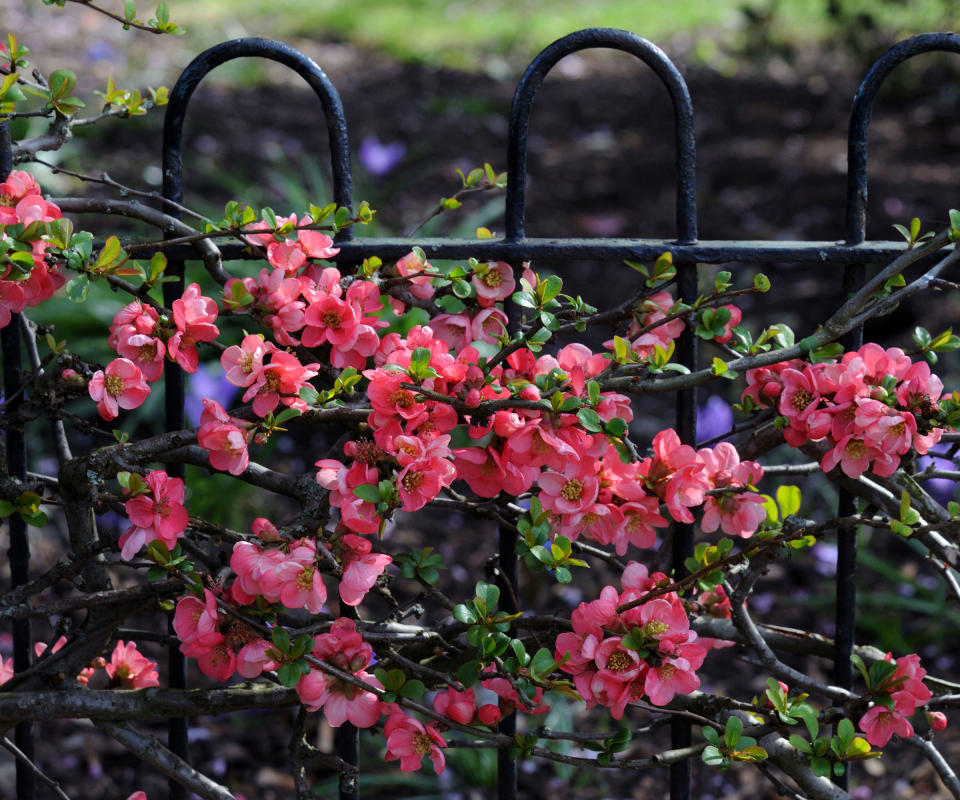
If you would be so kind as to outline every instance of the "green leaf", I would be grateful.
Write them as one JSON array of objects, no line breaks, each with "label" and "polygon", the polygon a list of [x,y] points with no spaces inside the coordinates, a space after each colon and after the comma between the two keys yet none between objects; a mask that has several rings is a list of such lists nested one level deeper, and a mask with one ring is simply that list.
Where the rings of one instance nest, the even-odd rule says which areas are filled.
[{"label": "green leaf", "polygon": [[483,582],[476,583],[476,593],[477,599],[481,600],[485,607],[488,614],[492,613],[496,608],[498,604],[500,596],[500,589],[496,585]]},{"label": "green leaf", "polygon": [[465,624],[472,625],[477,622],[477,617],[475,613],[471,608],[464,604],[455,605],[452,613],[454,618],[458,621]]},{"label": "green leaf", "polygon": [[271,634],[271,640],[274,646],[282,653],[286,654],[290,648],[290,640],[288,631],[284,628],[279,626],[275,626]]},{"label": "green leaf", "polygon": [[728,720],[725,727],[724,738],[725,743],[728,749],[734,749],[742,734],[743,730],[743,722],[738,716],[732,715]]},{"label": "green leaf", "polygon": [[765,749],[757,745],[750,746],[730,753],[731,758],[739,761],[754,762],[765,760],[768,755]]},{"label": "green leaf", "polygon": [[423,682],[417,679],[413,679],[406,682],[399,691],[400,696],[408,698],[417,699],[423,697],[426,690],[426,688]]},{"label": "green leaf", "polygon": [[84,272],[68,281],[65,287],[65,293],[68,299],[75,303],[82,303],[86,300],[89,290],[89,278]]},{"label": "green leaf", "polygon": [[825,778],[829,777],[831,771],[830,762],[821,757],[815,757],[811,759],[811,768],[815,775]]},{"label": "green leaf", "polygon": [[765,293],[771,289],[771,283],[768,277],[762,273],[758,273],[754,278],[754,287],[758,292]]},{"label": "green leaf", "polygon": [[[705,764],[712,766],[720,766],[726,763],[727,759],[716,746],[709,745],[703,750],[702,759]],[[598,761],[600,760],[600,756],[598,756]]]},{"label": "green leaf", "polygon": [[799,511],[801,503],[801,492],[798,486],[792,485],[785,485],[777,488],[776,492],[777,504],[780,510],[782,518],[795,514]]},{"label": "green leaf", "polygon": [[577,417],[583,429],[590,433],[599,433],[603,432],[603,423],[598,413],[593,408],[582,408],[577,413]]},{"label": "green leaf", "polygon": [[361,484],[353,488],[353,494],[362,500],[373,503],[379,503],[381,499],[381,494],[378,487],[369,484]]},{"label": "green leaf", "polygon": [[289,688],[295,686],[299,681],[302,675],[300,668],[297,662],[288,662],[281,665],[277,672],[278,679],[282,685]]},{"label": "green leaf", "polygon": [[539,290],[541,301],[544,305],[559,294],[563,287],[562,279],[555,275],[551,275],[540,285]]},{"label": "green leaf", "polygon": [[789,741],[792,746],[803,753],[810,754],[812,750],[809,742],[798,735],[792,733],[789,737]]},{"label": "green leaf", "polygon": [[410,375],[418,379],[422,378],[429,365],[431,356],[429,348],[419,347],[412,352],[410,359],[410,367],[409,371]]}]

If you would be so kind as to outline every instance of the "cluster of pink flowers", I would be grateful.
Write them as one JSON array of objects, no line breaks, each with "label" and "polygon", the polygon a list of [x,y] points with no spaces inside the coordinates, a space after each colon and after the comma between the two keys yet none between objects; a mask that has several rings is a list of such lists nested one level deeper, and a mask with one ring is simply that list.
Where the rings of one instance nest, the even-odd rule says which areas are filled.
[{"label": "cluster of pink flowers", "polygon": [[[296,269],[276,268],[272,271],[262,270],[258,278],[230,279],[224,288],[225,303],[236,306],[234,298],[239,283],[250,297],[244,307],[271,329],[277,344],[286,347],[296,346],[317,347],[330,344],[329,361],[336,368],[352,367],[361,369],[378,348],[380,341],[377,331],[388,324],[377,316],[383,308],[378,287],[371,281],[354,280],[344,289],[341,273],[334,267],[323,267],[313,262],[302,261]],[[300,231],[300,236],[315,232]]]},{"label": "cluster of pink flowers", "polygon": [[[78,681],[85,686],[94,675],[97,668],[104,668],[109,678],[111,688],[139,689],[159,686],[157,663],[147,658],[139,652],[135,643],[120,640],[116,643],[109,662],[101,657],[95,659],[76,676]],[[0,656],[0,685],[9,680],[14,676],[13,659],[5,661]],[[60,636],[48,650],[55,654],[67,644],[66,636]],[[47,643],[37,641],[34,645],[35,656],[39,659],[48,649]]]},{"label": "cluster of pink flowers", "polygon": [[130,560],[142,547],[158,539],[171,551],[189,523],[189,516],[184,506],[185,487],[182,479],[169,477],[163,470],[153,470],[144,478],[145,490],[125,502],[125,510],[133,525],[120,538],[121,555],[124,560]]},{"label": "cluster of pink flowers", "polygon": [[[41,238],[31,244],[33,265],[27,274],[21,271],[22,265],[7,264],[0,275],[0,329],[10,324],[12,313],[18,313],[28,306],[35,306],[50,298],[66,281],[58,268],[48,266],[43,258],[48,244]],[[29,225],[36,222],[49,222],[61,218],[61,211],[56,205],[45,200],[35,179],[26,172],[16,170],[9,173],[6,180],[0,184],[0,240],[8,238],[3,231],[4,227],[18,224]]]},{"label": "cluster of pink flowers", "polygon": [[188,373],[196,373],[199,364],[198,343],[214,341],[220,333],[215,323],[219,312],[215,301],[202,295],[200,285],[195,283],[187,287],[182,296],[172,303],[172,326],[163,326],[157,309],[138,300],[133,301],[117,313],[110,328],[108,342],[120,357],[110,362],[105,369],[96,371],[89,382],[88,391],[102,417],[109,421],[117,418],[120,407],[127,410],[139,407],[150,393],[149,384],[161,379],[166,358],[174,361]]},{"label": "cluster of pink flowers", "polygon": [[[339,248],[334,248],[332,238],[320,231],[305,229],[312,223],[312,219],[308,214],[298,221],[297,215],[293,214],[288,217],[277,217],[277,227],[291,226],[291,230],[287,235],[279,238],[272,233],[250,233],[245,237],[252,243],[257,244],[265,248],[268,261],[273,268],[287,274],[294,275],[307,265],[308,259],[327,259],[339,253]],[[263,223],[252,223],[248,229],[263,228]]]},{"label": "cluster of pink flowers", "polygon": [[[337,727],[348,721],[359,728],[368,728],[376,724],[382,714],[382,704],[377,695],[341,678],[318,669],[311,669],[295,686],[301,701],[310,712],[323,709],[324,717],[331,726]],[[372,648],[357,631],[355,622],[346,618],[339,618],[333,624],[329,632],[315,636],[312,656],[352,676],[357,680],[382,690],[380,682],[372,675],[365,671],[373,656]]]},{"label": "cluster of pink flowers", "polygon": [[[230,564],[237,577],[231,588],[232,599],[246,606],[261,597],[269,603],[279,603],[290,609],[305,608],[312,613],[319,613],[326,601],[326,591],[317,562],[318,555],[316,543],[308,538],[286,543],[281,540],[274,526],[265,518],[258,518],[252,527],[265,543],[239,542],[235,544]],[[339,589],[340,596],[344,603],[355,606],[359,604],[391,561],[391,556],[372,552],[371,542],[357,535],[346,533],[336,538],[331,545],[333,556],[339,558],[342,568]]]},{"label": "cluster of pink flowers", "polygon": [[[931,699],[932,694],[922,681],[927,672],[921,667],[918,655],[912,654],[896,659],[896,670],[881,687],[874,687],[874,696],[883,701],[874,704],[859,721],[859,727],[864,732],[869,743],[878,747],[885,746],[893,734],[905,737],[911,737],[914,731],[909,719],[917,709]],[[947,722],[944,716],[932,719],[932,725],[937,729],[942,729]],[[892,656],[888,652],[886,659],[891,662]]]},{"label": "cluster of pink flowers", "polygon": [[246,390],[243,396],[244,402],[252,400],[253,412],[262,418],[273,411],[281,404],[303,412],[308,405],[299,397],[300,390],[317,372],[318,363],[303,365],[295,355],[280,349],[260,336],[252,334],[244,337],[240,345],[235,345],[226,349],[221,356],[221,364],[230,383]]},{"label": "cluster of pink flowers", "polygon": [[173,627],[181,641],[180,650],[188,657],[197,659],[199,668],[205,675],[224,682],[230,679],[235,672],[248,679],[257,677],[264,671],[276,669],[279,665],[268,654],[272,647],[271,643],[259,637],[243,623],[220,610],[216,596],[212,590],[204,589],[202,599],[191,595],[180,599],[175,610]]},{"label": "cluster of pink flowers", "polygon": [[248,446],[254,434],[252,427],[244,421],[230,416],[220,404],[209,398],[202,399],[203,409],[197,435],[198,444],[208,451],[210,464],[214,469],[226,471],[233,475],[241,475],[249,464],[249,453]]},{"label": "cluster of pink flowers", "polygon": [[[479,497],[494,497],[502,490],[516,496],[539,487],[542,506],[553,514],[555,532],[572,539],[581,535],[625,553],[628,546],[652,547],[656,539],[655,528],[668,525],[658,508],[662,500],[675,521],[692,522],[691,506],[705,506],[704,528],[749,537],[765,518],[761,497],[751,490],[763,471],[755,462],[741,462],[735,448],[725,443],[698,451],[680,444],[676,433],[668,429],[654,439],[654,457],[625,465],[606,435],[585,430],[576,413],[548,413],[540,409],[501,409],[481,418],[468,418],[470,437],[490,440],[486,445],[449,450],[449,433],[459,420],[452,406],[432,394],[460,400],[470,409],[485,401],[512,397],[510,386],[517,388],[521,401],[538,401],[544,396],[537,382],[557,373],[565,376],[564,396],[585,401],[588,382],[610,363],[581,344],[568,345],[555,356],[534,357],[527,349],[509,356],[506,368],[494,367],[489,381],[475,364],[476,350],[467,345],[455,357],[430,328],[414,327],[405,339],[393,333],[385,337],[373,360],[377,368],[363,372],[370,382],[367,392],[372,409],[368,419],[374,441],[350,442],[344,449],[352,464],[330,459],[318,461],[318,483],[331,491],[331,504],[340,509],[342,524],[355,533],[368,534],[381,530],[382,522],[373,499],[356,496],[355,489],[364,484],[375,486],[384,478],[396,480],[400,508],[410,512],[423,507],[456,478],[464,480]],[[604,423],[618,417],[628,423],[633,415],[627,398],[614,392],[601,393],[595,410]],[[413,353],[418,349],[429,353],[429,375],[418,384],[432,396],[418,395],[409,373]]]},{"label": "cluster of pink flowers", "polygon": [[690,629],[688,616],[681,598],[673,592],[656,597],[621,613],[616,612],[620,605],[641,599],[662,581],[668,582],[667,576],[660,573],[649,575],[645,566],[632,561],[623,573],[621,593],[612,586],[605,586],[597,600],[581,603],[571,617],[573,632],[558,635],[555,647],[557,661],[562,663],[560,668],[572,676],[576,687],[588,708],[598,704],[608,707],[616,720],[621,718],[628,703],[647,697],[652,704],[662,706],[670,702],[676,694],[687,694],[699,687],[700,681],[695,672],[703,663],[707,649],[696,643],[697,634]]},{"label": "cluster of pink flowers", "polygon": [[239,604],[250,605],[261,595],[268,603],[279,603],[290,609],[306,608],[310,613],[317,614],[323,609],[327,598],[326,589],[317,565],[317,544],[311,539],[300,539],[280,547],[265,548],[253,543],[244,541],[235,543],[230,562],[231,568],[237,576],[231,588],[231,595]]},{"label": "cluster of pink flowers", "polygon": [[936,425],[944,385],[924,361],[914,363],[900,348],[884,349],[877,344],[866,343],[858,351],[845,353],[840,361],[812,364],[797,360],[749,371],[747,375],[748,385],[743,394],[760,404],[774,405],[789,422],[783,433],[788,444],[797,448],[808,441],[826,440],[833,448],[822,458],[822,469],[829,471],[838,465],[850,478],[857,478],[869,469],[879,476],[890,476],[899,466],[900,458],[912,448],[922,455],[940,440],[942,429]]}]

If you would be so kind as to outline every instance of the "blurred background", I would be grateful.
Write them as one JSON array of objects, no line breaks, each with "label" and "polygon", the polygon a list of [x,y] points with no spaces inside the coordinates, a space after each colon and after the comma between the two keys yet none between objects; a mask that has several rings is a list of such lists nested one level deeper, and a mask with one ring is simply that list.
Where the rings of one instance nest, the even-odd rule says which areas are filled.
[{"label": "blurred background", "polygon": [[[170,16],[187,34],[160,37],[129,30],[72,2],[62,9],[24,0],[0,0],[0,34],[10,31],[34,51],[31,65],[46,73],[66,67],[79,74],[78,92],[93,114],[109,77],[125,88],[172,87],[183,67],[202,49],[225,39],[255,35],[285,40],[318,61],[342,94],[352,145],[356,200],[367,199],[378,212],[375,223],[357,235],[404,235],[461,182],[455,173],[488,163],[503,171],[510,100],[518,78],[538,51],[565,33],[588,26],[624,27],[654,41],[676,61],[689,84],[697,120],[699,228],[703,239],[842,239],[844,224],[847,118],[854,93],[870,64],[893,43],[913,33],[955,28],[957,0],[591,0],[471,0],[368,0],[362,4],[327,0],[170,0]],[[671,238],[674,234],[673,130],[668,96],[647,68],[622,52],[592,51],[565,58],[546,80],[534,107],[530,137],[527,229],[530,236],[626,236]],[[311,92],[282,67],[247,60],[216,69],[191,100],[185,139],[186,204],[217,219],[230,198],[286,213],[329,201],[329,157],[321,112]],[[960,181],[960,57],[927,55],[897,69],[878,98],[870,134],[868,238],[896,239],[892,226],[920,216],[925,229],[945,224]],[[944,586],[904,541],[866,541],[861,552],[860,637],[898,653],[918,651],[941,673],[956,669],[958,613],[946,606]],[[193,728],[198,765],[257,799],[290,796],[283,765],[285,742],[263,742],[265,726],[286,724],[254,715],[239,715]],[[53,165],[114,178],[135,188],[159,189],[162,108],[144,116],[83,128],[63,150],[43,156]],[[810,553],[775,566],[750,603],[763,620],[801,627],[818,618],[829,636],[836,548],[826,539]],[[806,336],[819,313],[839,302],[839,268],[769,264],[775,292],[741,303],[752,330],[779,320]],[[63,726],[64,743],[52,762],[73,797],[121,797],[157,778],[102,742]],[[431,775],[365,772],[364,796],[484,798],[494,777],[492,752],[451,751],[451,769],[438,787]],[[420,515],[397,521],[389,547],[433,544],[452,566],[444,580],[470,584],[483,574],[482,553],[464,519]],[[596,776],[541,764],[520,776],[527,797],[661,797],[663,775]],[[75,350],[109,360],[103,334],[118,299],[94,290],[85,305],[42,308]],[[192,470],[190,511],[240,530],[265,511],[258,496],[234,493],[233,482]],[[919,762],[873,761],[856,779],[858,796],[891,798],[939,798],[936,780]],[[908,349],[916,323],[937,334],[958,317],[959,305],[946,295],[898,310],[867,330],[867,338]],[[635,275],[620,264],[584,263],[571,267],[536,263],[538,271],[561,270],[568,290],[602,309],[623,298]],[[472,237],[479,226],[502,232],[503,197],[484,193],[427,224],[421,234]],[[697,798],[768,797],[752,771],[697,772]],[[711,389],[702,398],[701,439],[726,432],[739,384]],[[300,472],[330,443],[320,431],[292,446],[260,451],[258,459]],[[646,398],[637,404],[636,432],[641,443],[673,418],[670,401]],[[596,588],[583,582],[523,598],[532,605],[570,609]],[[31,166],[51,195],[102,194],[104,190]],[[834,492],[825,480],[804,489],[804,509],[831,509]],[[192,377],[193,400],[225,389],[215,366]],[[129,420],[144,434],[160,424],[159,400]],[[707,687],[750,695],[743,677],[720,674]],[[549,726],[583,725],[573,706],[557,703]],[[955,353],[936,366],[949,389],[960,384]],[[38,561],[60,557],[56,538],[38,547]],[[16,122],[20,136],[41,132],[41,120]],[[155,8],[139,0],[139,19],[149,19]],[[372,742],[364,762],[375,766],[380,756]],[[228,491],[237,500],[224,510],[216,501]],[[950,740],[946,755],[960,757],[960,740]],[[106,9],[122,10],[121,0],[99,0]]]}]

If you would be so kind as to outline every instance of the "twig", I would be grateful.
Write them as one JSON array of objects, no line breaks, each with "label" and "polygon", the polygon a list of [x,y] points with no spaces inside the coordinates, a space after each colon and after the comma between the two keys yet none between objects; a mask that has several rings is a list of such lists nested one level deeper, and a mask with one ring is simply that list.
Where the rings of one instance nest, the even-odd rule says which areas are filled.
[{"label": "twig", "polygon": [[934,768],[948,790],[955,800],[960,800],[960,781],[954,771],[941,754],[932,741],[918,736],[901,739],[905,743],[920,750]]},{"label": "twig", "polygon": [[176,781],[205,800],[237,800],[226,788],[197,771],[185,761],[171,751],[153,736],[139,733],[125,723],[117,722],[98,721],[94,723],[102,730],[116,740],[141,759],[152,765],[168,777]]},{"label": "twig", "polygon": [[11,741],[6,737],[0,738],[0,745],[11,753],[18,760],[27,765],[36,776],[54,791],[61,800],[70,800],[69,796],[64,792],[58,783],[48,776],[21,750]]}]

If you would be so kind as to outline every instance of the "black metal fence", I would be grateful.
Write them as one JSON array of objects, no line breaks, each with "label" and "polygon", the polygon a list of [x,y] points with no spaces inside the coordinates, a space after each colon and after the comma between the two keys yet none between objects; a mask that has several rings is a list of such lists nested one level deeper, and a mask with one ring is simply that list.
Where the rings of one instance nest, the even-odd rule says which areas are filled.
[{"label": "black metal fence", "polygon": [[[678,269],[679,300],[691,303],[697,296],[698,264],[829,263],[843,267],[837,281],[837,302],[863,283],[867,265],[887,263],[903,250],[902,242],[865,241],[868,133],[873,102],[881,85],[897,65],[919,54],[937,51],[960,53],[960,35],[949,33],[922,34],[896,44],[872,66],[855,96],[849,124],[846,228],[842,241],[697,241],[696,144],[692,101],[680,71],[659,48],[633,33],[610,29],[587,29],[569,35],[547,47],[531,64],[519,82],[511,106],[507,149],[508,177],[505,235],[500,239],[353,238],[349,228],[338,234],[339,263],[360,263],[365,257],[400,258],[418,244],[431,259],[471,258],[513,262],[546,258],[560,262],[647,260],[669,251]],[[589,48],[610,48],[630,53],[648,65],[667,89],[673,106],[676,153],[676,237],[672,239],[538,239],[525,236],[526,164],[529,122],[536,95],[546,74],[566,55]],[[287,45],[260,38],[246,38],[220,44],[204,52],[187,67],[173,89],[165,118],[162,159],[164,197],[179,203],[182,198],[183,176],[182,132],[191,95],[206,75],[217,66],[240,57],[267,58],[290,67],[314,89],[325,114],[332,164],[333,198],[339,206],[352,206],[352,172],[346,121],[337,90],[315,62]],[[834,682],[841,687],[851,687],[855,613],[856,530],[839,529]],[[5,397],[18,397],[22,378],[20,329],[17,319],[1,332]],[[15,514],[9,518],[12,585],[21,585],[29,579],[29,546],[23,521]],[[177,364],[166,364],[166,428],[177,431],[184,427],[184,376]],[[186,261],[197,256],[190,245],[171,245],[165,249],[170,261],[167,273],[178,278],[163,287],[167,305],[182,294]],[[693,387],[678,394],[676,425],[682,443],[696,445],[697,391]],[[6,467],[9,478],[26,478],[26,455],[23,431],[6,427]],[[673,549],[674,576],[685,575],[684,560],[693,554],[694,525],[675,525]],[[498,799],[507,800],[516,796],[517,765],[501,750],[498,760]],[[29,668],[30,626],[26,619],[13,622],[15,671]],[[501,582],[516,585],[516,560],[510,531],[500,531]],[[670,767],[670,799],[681,800],[691,797],[689,760]],[[347,724],[338,733],[338,752],[344,763],[358,765],[357,731]],[[169,726],[169,748],[188,760],[186,719],[174,719]],[[697,339],[688,328],[678,344],[678,362],[694,370],[697,363]],[[36,794],[34,773],[18,761],[17,800],[33,800]],[[170,687],[186,686],[186,663],[179,651],[171,647],[169,662]],[[13,165],[6,125],[0,126],[0,177],[5,177]],[[672,725],[672,747],[690,745],[691,723],[676,717]],[[342,772],[339,795],[345,800],[360,797],[355,771]],[[32,752],[30,723],[21,723],[16,730],[16,745],[29,756]],[[241,244],[221,247],[225,259],[249,257]],[[841,494],[839,514],[844,517],[852,508],[852,498]],[[863,331],[848,333],[846,347],[860,346]],[[184,787],[171,781],[170,798],[186,798]],[[169,475],[184,478],[184,465],[172,464],[166,468]],[[501,722],[501,731],[513,734],[515,718]],[[9,414],[15,412],[15,398],[5,404]]]}]

